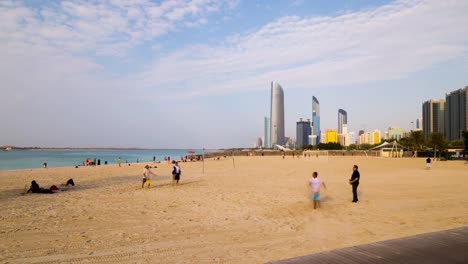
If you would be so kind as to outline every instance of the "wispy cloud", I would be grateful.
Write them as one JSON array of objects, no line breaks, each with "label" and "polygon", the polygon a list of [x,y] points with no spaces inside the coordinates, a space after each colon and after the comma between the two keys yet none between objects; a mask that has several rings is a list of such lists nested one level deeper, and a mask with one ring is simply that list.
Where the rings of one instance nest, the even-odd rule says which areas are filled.
[{"label": "wispy cloud", "polygon": [[[468,46],[468,1],[404,0],[374,8],[332,16],[318,16],[310,17],[284,16],[264,25],[220,39],[218,44],[193,43],[187,42],[181,43],[169,53],[160,40],[172,33],[196,27],[201,30],[212,22],[213,14],[219,14],[218,20],[227,15],[225,11],[236,7],[238,0],[227,1],[215,0],[171,0],[154,2],[149,0],[109,0],[45,1],[44,5],[28,6],[25,1],[0,1],[0,67],[1,91],[7,99],[0,102],[0,113],[12,113],[1,116],[1,123],[10,124],[2,133],[2,140],[16,139],[20,141],[26,138],[38,143],[47,138],[52,126],[65,142],[69,134],[86,141],[80,133],[94,138],[97,130],[99,135],[121,133],[122,137],[127,136],[129,130],[140,125],[139,110],[144,106],[146,111],[167,111],[167,104],[135,104],[144,101],[203,97],[266,90],[271,80],[278,80],[286,89],[342,86],[355,87],[373,82],[399,79],[449,60],[466,61]],[[147,65],[135,65],[130,56],[137,46],[141,55],[150,54]],[[109,61],[130,69],[126,75],[118,75]],[[192,121],[191,128],[201,122]],[[166,126],[173,124],[167,119]]]},{"label": "wispy cloud", "polygon": [[38,8],[31,8],[20,2],[8,1],[0,2],[0,40],[15,45],[19,43],[28,43],[53,48],[57,50],[74,54],[79,54],[107,56],[121,55],[126,53],[131,48],[146,41],[152,40],[186,25],[192,25],[196,23],[207,23],[205,15],[219,11],[222,7],[230,8],[233,3],[214,0],[199,0],[195,1],[177,0],[168,0],[158,4],[148,0],[133,0],[89,1],[79,0],[77,1],[69,1],[51,2],[46,6]]},{"label": "wispy cloud", "polygon": [[323,86],[355,84],[376,81],[398,79],[441,62],[463,56],[468,48],[468,27],[462,26],[468,23],[468,18],[465,14],[468,9],[468,3],[464,1],[399,1],[382,7],[342,15],[335,17],[283,17],[262,27],[256,32],[234,36],[217,46],[191,46],[168,55],[154,63],[142,76],[145,81],[142,85],[152,85],[156,87],[170,87],[179,88],[167,92],[190,96],[200,96],[261,89],[267,87],[270,80],[278,80],[288,87],[299,88],[310,88]]},{"label": "wispy cloud", "polygon": [[[193,44],[157,58],[141,72],[118,80],[106,77],[106,69],[96,63],[95,56],[120,56],[136,45],[151,41],[151,47],[161,48],[155,39],[178,28],[198,26],[208,23],[206,15],[224,8],[233,8],[238,1],[200,0],[196,1],[169,0],[158,4],[147,0],[113,0],[109,1],[60,1],[38,8],[29,7],[20,2],[12,1],[0,1],[0,42],[2,57],[3,78],[8,84],[6,89],[17,89],[16,85],[26,86],[44,82],[42,87],[47,90],[74,89],[59,83],[63,82],[74,87],[77,80],[93,83],[92,88],[105,94],[116,87],[128,93],[139,90],[158,98],[205,96],[264,89],[271,80],[278,80],[289,88],[309,88],[325,86],[355,84],[402,78],[412,73],[466,54],[468,41],[467,13],[468,1],[399,1],[379,7],[332,17],[282,17],[263,26],[255,32],[243,33],[231,36],[215,46]],[[21,77],[24,71],[28,71],[28,81]]]}]

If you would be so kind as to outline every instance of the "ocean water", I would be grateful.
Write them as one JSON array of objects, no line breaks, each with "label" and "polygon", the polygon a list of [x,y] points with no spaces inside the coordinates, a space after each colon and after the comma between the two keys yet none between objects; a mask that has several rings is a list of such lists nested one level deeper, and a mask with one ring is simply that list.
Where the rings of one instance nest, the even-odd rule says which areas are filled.
[{"label": "ocean water", "polygon": [[[87,158],[92,159],[100,159],[102,165],[104,165],[106,160],[110,164],[117,164],[118,157],[121,157],[124,164],[127,161],[131,163],[152,161],[154,156],[157,161],[163,161],[165,156],[169,156],[173,159],[179,160],[181,156],[189,155],[188,152],[193,151],[197,154],[202,154],[202,150],[19,150],[15,149],[8,151],[0,151],[0,170],[11,170],[24,169],[41,168],[43,163],[47,162],[49,168],[56,167],[64,167],[81,165]],[[204,151],[207,153],[212,151]]]}]

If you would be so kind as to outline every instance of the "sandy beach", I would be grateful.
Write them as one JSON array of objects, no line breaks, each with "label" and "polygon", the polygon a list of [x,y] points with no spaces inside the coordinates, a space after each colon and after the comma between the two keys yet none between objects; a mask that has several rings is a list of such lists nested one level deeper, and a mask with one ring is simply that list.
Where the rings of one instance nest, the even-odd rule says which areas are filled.
[{"label": "sandy beach", "polygon": [[[158,176],[152,176],[152,189],[141,189],[142,171],[145,163],[119,167],[115,165],[91,167],[40,169],[12,171],[0,171],[0,262],[5,263],[192,263],[260,263],[356,245],[459,227],[468,225],[468,166],[462,161],[434,162],[432,169],[426,171],[424,159],[401,159],[357,157],[301,158],[270,156],[266,157],[237,157],[206,161],[203,175],[201,162],[181,163],[182,173],[180,185],[176,187],[171,186],[171,164],[161,163],[152,171]],[[72,189],[51,194],[21,194],[25,185],[29,186],[32,179],[44,187],[65,182],[72,177],[77,185]],[[313,171],[317,171],[328,188],[322,191],[322,208],[313,210],[307,183]],[[348,183],[354,163],[359,165],[361,176],[358,204],[352,204],[351,187]]]}]

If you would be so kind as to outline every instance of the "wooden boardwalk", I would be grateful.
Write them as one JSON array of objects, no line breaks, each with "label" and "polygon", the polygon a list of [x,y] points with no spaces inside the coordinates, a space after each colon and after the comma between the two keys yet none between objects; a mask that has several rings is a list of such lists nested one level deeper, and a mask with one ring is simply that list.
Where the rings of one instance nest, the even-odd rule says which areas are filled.
[{"label": "wooden boardwalk", "polygon": [[381,264],[394,263],[436,264],[443,263],[459,263],[468,264],[468,226],[465,227],[432,233],[423,234],[415,236],[385,241],[319,253],[311,255],[273,262],[271,264],[293,264],[302,263],[333,264],[338,263],[343,264],[372,263],[383,263]]}]

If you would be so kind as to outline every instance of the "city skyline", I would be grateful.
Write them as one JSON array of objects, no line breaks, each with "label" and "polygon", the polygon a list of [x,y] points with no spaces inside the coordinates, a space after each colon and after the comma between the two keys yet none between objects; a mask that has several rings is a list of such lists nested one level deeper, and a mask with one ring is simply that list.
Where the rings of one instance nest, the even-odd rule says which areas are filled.
[{"label": "city skyline", "polygon": [[295,137],[297,117],[312,118],[311,103],[312,95],[320,100],[320,133],[336,127],[336,111],[343,108],[351,114],[347,131],[384,131],[391,126],[399,126],[408,131],[422,115],[421,104],[431,98],[445,98],[446,93],[465,87],[468,83],[468,32],[467,1],[408,0],[265,1],[228,0],[180,1],[167,0],[113,1],[0,1],[0,69],[2,99],[0,123],[1,128],[0,145],[50,147],[224,148],[251,146],[264,129],[259,123],[270,109],[269,84],[274,79],[285,87],[286,96],[284,100],[285,136]]}]

